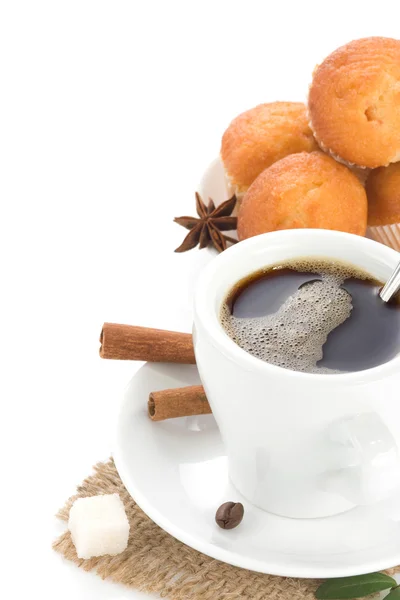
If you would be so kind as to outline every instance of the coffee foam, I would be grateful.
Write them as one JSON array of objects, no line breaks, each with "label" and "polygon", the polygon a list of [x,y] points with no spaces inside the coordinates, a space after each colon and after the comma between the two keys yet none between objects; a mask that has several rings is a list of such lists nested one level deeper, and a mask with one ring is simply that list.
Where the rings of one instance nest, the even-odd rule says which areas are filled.
[{"label": "coffee foam", "polygon": [[280,268],[288,268],[304,272],[315,273],[318,280],[304,284],[284,302],[276,313],[257,318],[238,318],[231,314],[228,303],[224,303],[221,314],[221,323],[228,334],[240,347],[261,360],[287,369],[311,373],[336,373],[340,372],[316,366],[323,356],[323,346],[329,334],[349,317],[353,308],[351,295],[341,286],[346,278],[351,277],[366,279],[366,274],[344,264],[321,261],[303,260],[281,265]]}]

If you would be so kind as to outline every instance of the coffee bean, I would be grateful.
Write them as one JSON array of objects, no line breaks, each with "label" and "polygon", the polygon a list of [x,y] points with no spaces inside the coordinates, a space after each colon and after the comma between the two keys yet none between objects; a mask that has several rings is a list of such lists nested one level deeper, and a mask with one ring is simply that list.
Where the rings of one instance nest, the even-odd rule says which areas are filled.
[{"label": "coffee bean", "polygon": [[224,529],[232,529],[239,525],[243,518],[244,512],[244,508],[241,503],[227,502],[219,507],[216,513],[215,519],[217,524]]}]

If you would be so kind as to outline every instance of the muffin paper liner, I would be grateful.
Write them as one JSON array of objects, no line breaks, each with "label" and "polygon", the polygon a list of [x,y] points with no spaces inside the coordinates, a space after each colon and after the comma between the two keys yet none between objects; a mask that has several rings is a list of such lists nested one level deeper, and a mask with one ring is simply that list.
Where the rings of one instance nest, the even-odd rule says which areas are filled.
[{"label": "muffin paper liner", "polygon": [[395,224],[375,227],[368,227],[367,234],[368,237],[386,245],[400,252],[400,223]]}]

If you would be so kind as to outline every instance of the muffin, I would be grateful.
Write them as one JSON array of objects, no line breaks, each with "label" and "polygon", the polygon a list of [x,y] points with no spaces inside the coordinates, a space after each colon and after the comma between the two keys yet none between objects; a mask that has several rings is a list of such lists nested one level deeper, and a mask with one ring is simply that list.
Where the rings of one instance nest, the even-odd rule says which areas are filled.
[{"label": "muffin", "polygon": [[315,69],[309,93],[308,105],[311,128],[322,149],[327,150],[340,160],[364,167],[374,168],[387,165],[400,160],[400,41],[391,38],[371,37],[354,41],[338,49],[330,55]]},{"label": "muffin", "polygon": [[225,171],[230,192],[235,193],[239,200],[260,173],[266,168],[287,155],[304,151],[310,152],[318,148],[308,123],[306,107],[303,103],[287,102],[275,102],[259,105],[241,114],[233,120],[223,135],[220,154]]},{"label": "muffin", "polygon": [[351,165],[347,163],[342,163],[347,165],[352,172],[359,180],[361,184],[365,187],[366,181],[371,170],[367,168],[363,167],[359,167],[355,165]]},{"label": "muffin", "polygon": [[238,216],[238,236],[240,240],[271,231],[296,228],[318,228],[342,231],[365,236],[367,223],[367,199],[365,189],[355,175],[345,166],[324,153],[317,151],[310,153],[300,153],[287,156],[262,172],[249,188],[243,199]]},{"label": "muffin", "polygon": [[374,239],[400,251],[400,162],[371,171],[366,184],[366,189],[368,201],[368,235]]}]

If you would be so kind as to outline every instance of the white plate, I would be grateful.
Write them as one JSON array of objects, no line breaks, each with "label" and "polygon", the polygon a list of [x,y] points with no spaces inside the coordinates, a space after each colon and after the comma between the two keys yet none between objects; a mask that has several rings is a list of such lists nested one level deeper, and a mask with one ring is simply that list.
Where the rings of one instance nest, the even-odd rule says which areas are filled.
[{"label": "white plate", "polygon": [[[372,572],[400,564],[400,496],[373,507],[361,507],[335,517],[310,520],[287,519],[264,512],[245,501],[229,482],[225,450],[213,416],[193,417],[154,423],[147,417],[147,399],[150,391],[199,383],[196,366],[145,364],[135,375],[126,389],[118,420],[114,458],[121,477],[126,487],[139,506],[163,529],[186,544],[212,557],[231,564],[256,571],[284,576],[315,578],[330,578]],[[245,516],[240,526],[233,530],[221,530],[214,521],[215,511],[224,501],[242,501],[245,507]]]},{"label": "white plate", "polygon": [[[210,196],[213,200],[217,206],[232,196],[232,190],[228,187],[226,179],[224,175],[224,169],[221,161],[219,157],[217,157],[208,165],[203,174],[198,186],[198,190],[204,201],[207,201]],[[371,228],[367,229],[366,238],[375,239],[371,232]],[[227,232],[232,237],[236,237],[236,232]]]}]

